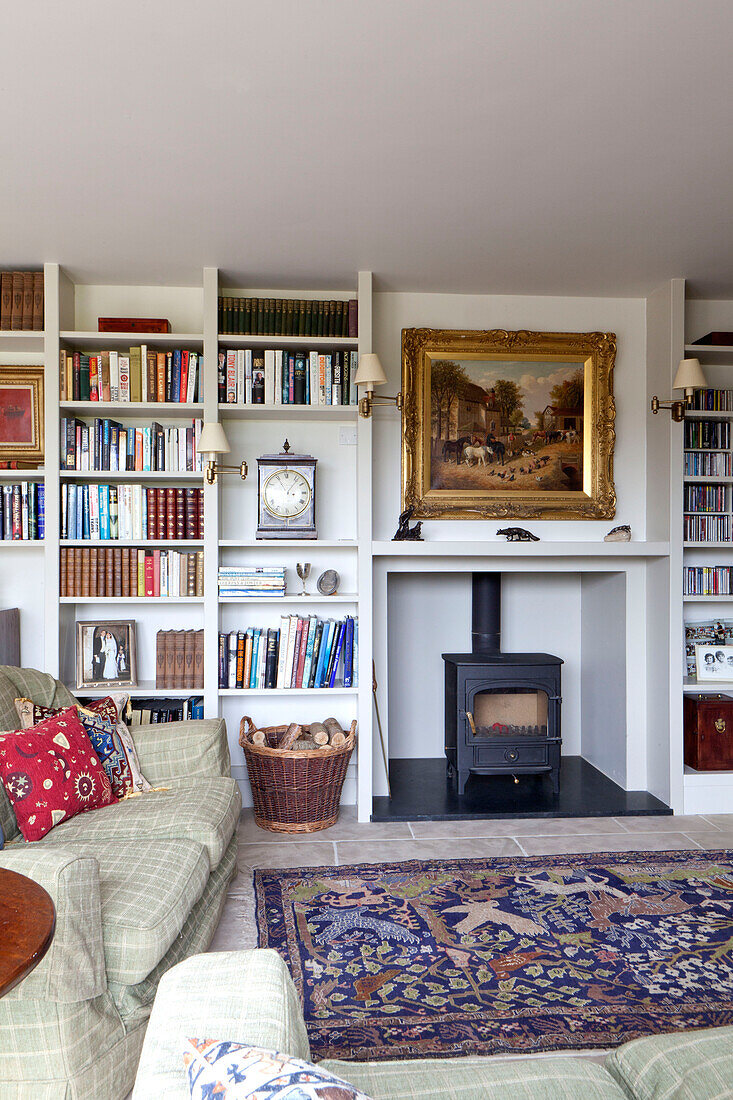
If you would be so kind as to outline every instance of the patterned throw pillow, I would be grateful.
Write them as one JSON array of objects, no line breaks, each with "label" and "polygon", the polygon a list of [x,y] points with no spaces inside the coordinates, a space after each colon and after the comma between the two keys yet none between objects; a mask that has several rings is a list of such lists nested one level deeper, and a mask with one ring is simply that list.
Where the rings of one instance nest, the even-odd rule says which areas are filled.
[{"label": "patterned throw pillow", "polygon": [[93,711],[105,719],[115,724],[120,723],[125,724],[127,708],[131,696],[126,692],[115,692],[101,698],[87,701],[83,706],[88,710]]},{"label": "patterned throw pillow", "polygon": [[80,721],[76,708],[72,706],[28,729],[0,734],[0,778],[7,792],[21,832],[27,841],[38,840],[57,824],[82,812],[116,802],[108,778]]},{"label": "patterned throw pillow", "polygon": [[218,1100],[370,1100],[363,1093],[343,1080],[309,1063],[292,1058],[287,1055],[229,1041],[205,1039],[189,1039],[183,1056],[191,1100],[209,1100],[214,1097]]},{"label": "patterned throw pillow", "polygon": [[[142,774],[133,741],[127,727],[117,720],[117,712],[113,699],[102,699],[94,702],[104,704],[97,713],[89,707],[77,706],[79,717],[109,779],[116,799],[121,799],[131,792],[151,791],[151,786]],[[29,728],[61,711],[41,706],[25,698],[13,701],[23,729]],[[104,718],[107,714],[113,716],[111,721]]]}]

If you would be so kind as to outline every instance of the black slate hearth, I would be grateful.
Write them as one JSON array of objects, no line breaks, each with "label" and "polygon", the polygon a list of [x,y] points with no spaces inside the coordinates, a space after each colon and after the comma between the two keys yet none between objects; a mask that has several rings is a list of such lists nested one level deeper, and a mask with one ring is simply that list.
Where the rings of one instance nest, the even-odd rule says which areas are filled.
[{"label": "black slate hearth", "polygon": [[645,815],[671,815],[671,809],[647,791],[625,791],[580,756],[563,756],[558,794],[553,793],[550,778],[542,775],[521,776],[516,784],[511,776],[470,776],[464,795],[458,795],[446,776],[446,759],[394,759],[390,761],[391,797],[377,795],[373,800],[372,821],[415,821],[484,818],[587,817]]}]

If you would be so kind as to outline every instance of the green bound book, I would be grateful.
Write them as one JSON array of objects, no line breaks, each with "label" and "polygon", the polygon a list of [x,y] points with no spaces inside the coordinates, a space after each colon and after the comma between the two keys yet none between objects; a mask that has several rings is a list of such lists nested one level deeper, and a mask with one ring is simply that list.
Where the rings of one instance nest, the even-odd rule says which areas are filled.
[{"label": "green bound book", "polygon": [[322,300],[317,303],[317,311],[315,331],[315,336],[323,336],[323,308],[324,304]]},{"label": "green bound book", "polygon": [[293,300],[288,299],[284,326],[284,334],[289,336],[293,335]]},{"label": "green bound book", "polygon": [[251,318],[252,302],[250,298],[244,298],[243,323],[244,327],[242,331],[246,334],[250,334],[252,330],[251,324],[252,324]]},{"label": "green bound book", "polygon": [[311,336],[313,335],[312,322],[312,312],[314,303],[309,300],[305,302],[305,316],[304,335]]},{"label": "green bound book", "polygon": [[256,300],[256,321],[255,334],[260,335],[264,334],[264,304],[263,299],[259,298],[253,301],[253,305]]},{"label": "green bound book", "polygon": [[224,299],[224,326],[222,331],[228,334],[232,332],[232,300],[229,296]]},{"label": "green bound book", "polygon": [[282,311],[283,303],[282,299],[275,299],[275,328],[274,330],[276,335],[282,335]]},{"label": "green bound book", "polygon": [[241,303],[241,299],[237,298],[232,299],[232,333],[234,334],[241,331],[240,327],[242,318]]},{"label": "green bound book", "polygon": [[306,335],[305,328],[305,303],[304,299],[299,301],[298,329],[297,333],[300,337]]}]

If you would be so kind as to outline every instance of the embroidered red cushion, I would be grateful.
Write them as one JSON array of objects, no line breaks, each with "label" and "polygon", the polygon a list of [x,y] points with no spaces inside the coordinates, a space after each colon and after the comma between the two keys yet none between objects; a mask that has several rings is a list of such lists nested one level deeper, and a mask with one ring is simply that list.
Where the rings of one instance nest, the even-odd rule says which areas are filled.
[{"label": "embroidered red cushion", "polygon": [[29,729],[0,734],[0,777],[13,807],[20,831],[27,841],[38,840],[57,824],[82,812],[116,802],[109,780],[93,747],[84,730],[75,707],[69,707]]}]

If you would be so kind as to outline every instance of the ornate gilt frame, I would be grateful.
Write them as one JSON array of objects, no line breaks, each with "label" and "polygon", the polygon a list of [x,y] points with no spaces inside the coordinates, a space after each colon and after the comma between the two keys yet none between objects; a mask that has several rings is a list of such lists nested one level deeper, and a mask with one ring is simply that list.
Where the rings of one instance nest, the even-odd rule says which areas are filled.
[{"label": "ornate gilt frame", "polygon": [[[616,501],[613,474],[615,404],[611,387],[616,350],[615,333],[559,333],[495,330],[446,330],[418,328],[402,330],[402,509],[413,507],[416,518],[433,519],[487,518],[608,519],[615,515]],[[583,489],[579,491],[523,491],[435,489],[430,488],[431,403],[430,396],[430,364],[433,359],[452,359],[549,360],[584,365]]]},{"label": "ornate gilt frame", "polygon": [[29,388],[32,392],[33,428],[35,442],[26,444],[12,443],[0,441],[0,460],[19,460],[44,462],[44,367],[35,365],[0,365],[0,383],[4,386]]}]

